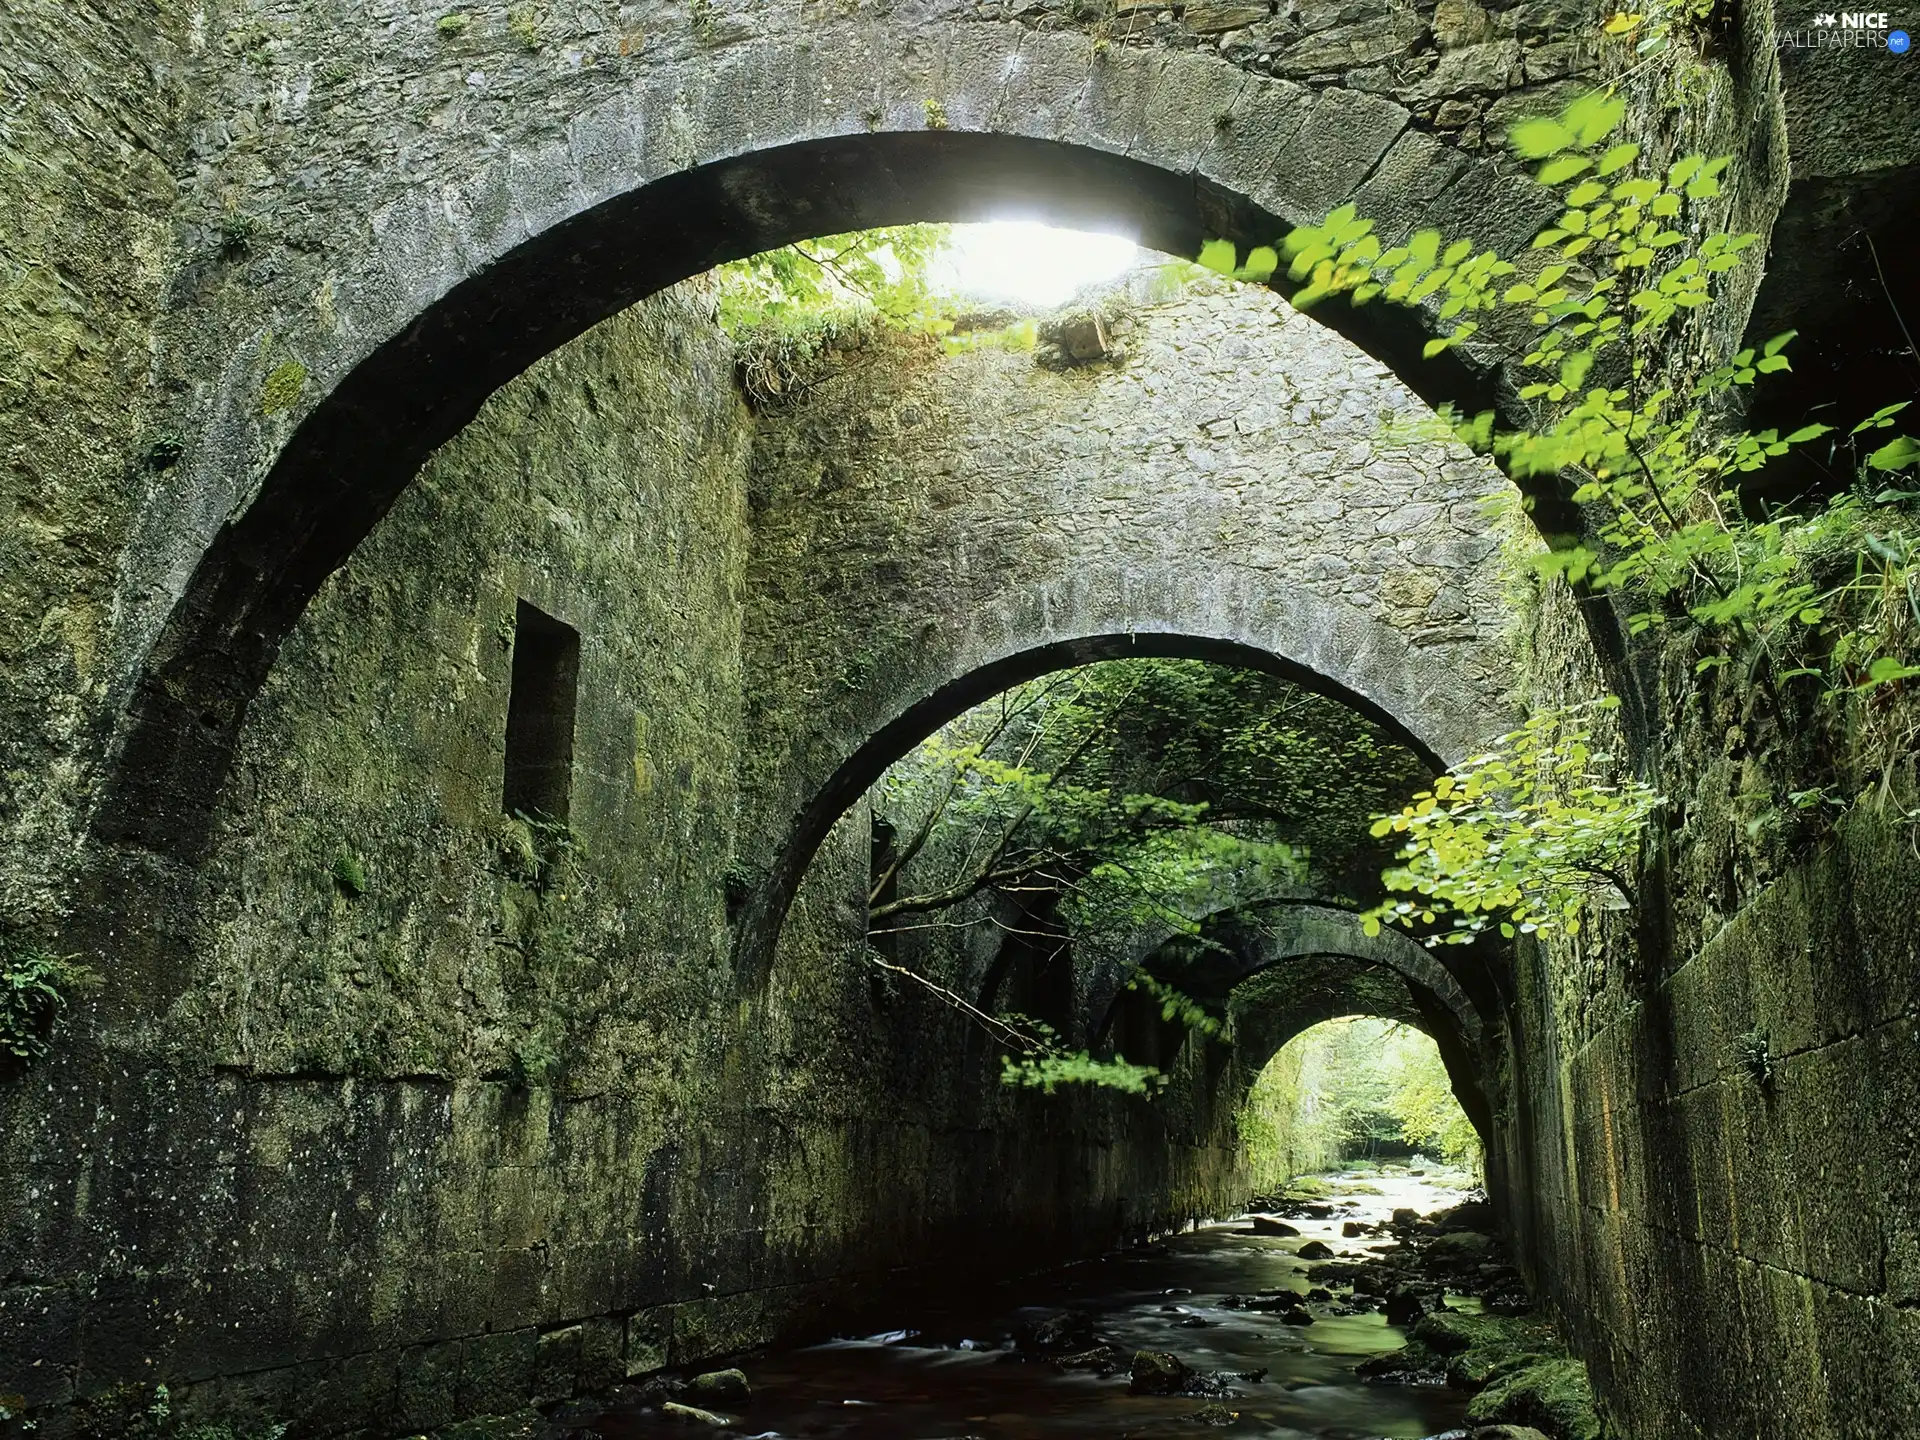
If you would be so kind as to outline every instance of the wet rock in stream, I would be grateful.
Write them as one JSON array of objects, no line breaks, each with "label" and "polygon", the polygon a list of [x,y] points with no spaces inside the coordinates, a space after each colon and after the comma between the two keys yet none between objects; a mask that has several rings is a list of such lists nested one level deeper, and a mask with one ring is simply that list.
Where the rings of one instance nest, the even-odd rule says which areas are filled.
[{"label": "wet rock in stream", "polygon": [[669,1401],[663,1403],[661,1409],[664,1417],[691,1425],[702,1425],[718,1428],[731,1424],[728,1418],[698,1407]]},{"label": "wet rock in stream", "polygon": [[700,1406],[743,1404],[750,1397],[750,1388],[745,1373],[736,1367],[697,1374],[684,1388],[681,1399]]},{"label": "wet rock in stream", "polygon": [[1403,1328],[1414,1325],[1433,1308],[1428,1299],[1418,1288],[1410,1285],[1402,1285],[1395,1288],[1386,1301],[1385,1312],[1387,1324]]},{"label": "wet rock in stream", "polygon": [[1264,1378],[1267,1370],[1197,1372],[1171,1352],[1141,1350],[1134,1354],[1130,1370],[1130,1390],[1135,1394],[1168,1396],[1183,1395],[1206,1397],[1232,1398],[1240,1393],[1232,1386],[1260,1383]]},{"label": "wet rock in stream", "polygon": [[1239,1419],[1239,1412],[1218,1403],[1205,1406],[1185,1417],[1190,1422],[1206,1426],[1221,1427],[1231,1425]]},{"label": "wet rock in stream", "polygon": [[1140,1351],[1133,1357],[1130,1373],[1130,1389],[1135,1394],[1174,1395],[1184,1393],[1191,1372],[1182,1360],[1168,1352]]},{"label": "wet rock in stream", "polygon": [[1040,1316],[1021,1325],[1015,1335],[1016,1349],[1024,1355],[1045,1357],[1086,1350],[1095,1344],[1095,1328],[1092,1316],[1081,1310],[1063,1310]]}]

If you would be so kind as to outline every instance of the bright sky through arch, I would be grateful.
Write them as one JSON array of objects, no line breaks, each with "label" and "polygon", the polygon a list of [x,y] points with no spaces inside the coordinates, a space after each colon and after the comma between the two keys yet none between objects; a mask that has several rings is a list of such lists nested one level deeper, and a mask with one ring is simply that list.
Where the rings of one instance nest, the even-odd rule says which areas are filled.
[{"label": "bright sky through arch", "polygon": [[1137,260],[1138,246],[1126,237],[1050,227],[1035,221],[1007,221],[953,225],[950,246],[933,264],[928,278],[934,289],[985,301],[1050,308],[1066,302],[1079,288],[1123,274]]}]

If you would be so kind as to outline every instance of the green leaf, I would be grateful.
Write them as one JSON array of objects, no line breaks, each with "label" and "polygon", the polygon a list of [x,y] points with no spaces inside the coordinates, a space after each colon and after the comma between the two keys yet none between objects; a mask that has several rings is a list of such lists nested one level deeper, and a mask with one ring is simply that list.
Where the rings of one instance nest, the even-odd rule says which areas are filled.
[{"label": "green leaf", "polygon": [[1526,159],[1544,159],[1558,154],[1574,146],[1576,139],[1574,131],[1557,120],[1541,117],[1521,121],[1512,126],[1507,133],[1507,145],[1519,156]]},{"label": "green leaf", "polygon": [[1871,468],[1886,471],[1898,471],[1920,461],[1920,443],[1903,434],[1871,453],[1866,462]]},{"label": "green leaf", "polygon": [[1570,392],[1578,390],[1590,370],[1595,358],[1594,352],[1589,350],[1574,353],[1563,362],[1559,371],[1560,382]]},{"label": "green leaf", "polygon": [[1269,279],[1278,268],[1279,257],[1274,247],[1258,246],[1249,251],[1245,264],[1238,273],[1241,278],[1262,284]]},{"label": "green leaf", "polygon": [[1920,665],[1907,664],[1892,656],[1883,655],[1875,659],[1869,666],[1867,679],[1855,688],[1861,690],[1873,689],[1881,685],[1920,676]]},{"label": "green leaf", "polygon": [[[1557,185],[1577,176],[1591,168],[1592,162],[1582,156],[1562,154],[1548,161],[1541,167],[1537,178],[1543,185]],[[1580,201],[1575,201],[1571,203],[1587,203]]]},{"label": "green leaf", "polygon": [[1850,433],[1857,435],[1869,429],[1885,428],[1891,424],[1893,417],[1905,409],[1911,402],[1902,401],[1886,406],[1856,425]]},{"label": "green leaf", "polygon": [[1204,268],[1226,276],[1231,276],[1236,268],[1236,248],[1233,242],[1221,238],[1204,242],[1197,263]]},{"label": "green leaf", "polygon": [[1576,143],[1583,148],[1594,146],[1619,126],[1626,116],[1626,102],[1623,96],[1604,91],[1594,91],[1579,96],[1568,105],[1560,118],[1563,126],[1574,133]]},{"label": "green leaf", "polygon": [[1620,170],[1637,159],[1640,153],[1640,146],[1633,142],[1624,142],[1608,149],[1600,158],[1596,165],[1596,174],[1600,176],[1608,176]]}]

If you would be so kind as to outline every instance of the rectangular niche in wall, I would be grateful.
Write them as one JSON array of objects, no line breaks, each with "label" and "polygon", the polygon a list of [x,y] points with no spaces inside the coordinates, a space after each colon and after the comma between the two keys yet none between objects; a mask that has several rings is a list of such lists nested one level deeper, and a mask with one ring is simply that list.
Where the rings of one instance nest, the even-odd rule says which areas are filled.
[{"label": "rectangular niche in wall", "polygon": [[568,821],[580,642],[578,631],[521,600],[517,606],[505,750],[504,809],[563,823]]}]

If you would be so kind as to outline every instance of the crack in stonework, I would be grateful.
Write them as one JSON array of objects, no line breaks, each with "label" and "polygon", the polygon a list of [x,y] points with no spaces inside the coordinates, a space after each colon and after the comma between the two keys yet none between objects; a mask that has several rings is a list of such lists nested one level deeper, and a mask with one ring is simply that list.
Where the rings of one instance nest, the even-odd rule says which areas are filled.
[{"label": "crack in stonework", "polygon": [[1024,48],[1028,30],[1019,26],[1012,52],[1004,62],[998,95],[990,109],[985,121],[985,128],[990,131],[1000,132],[1002,118],[1012,93],[1013,84],[1024,68]]}]

